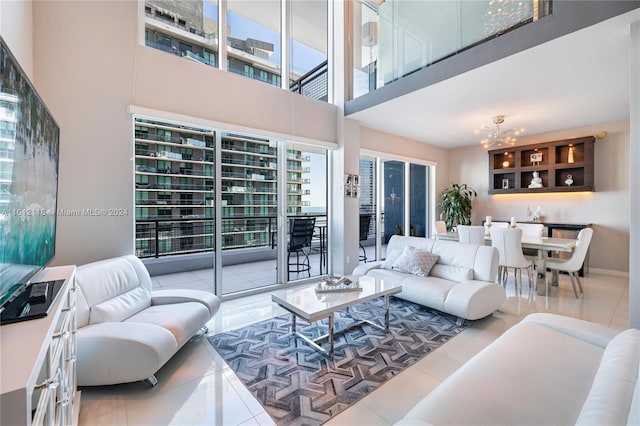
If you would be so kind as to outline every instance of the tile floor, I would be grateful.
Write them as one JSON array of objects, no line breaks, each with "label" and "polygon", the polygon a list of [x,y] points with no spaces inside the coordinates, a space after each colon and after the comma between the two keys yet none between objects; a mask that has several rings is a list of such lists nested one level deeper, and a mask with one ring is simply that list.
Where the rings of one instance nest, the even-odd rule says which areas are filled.
[{"label": "tile floor", "polygon": [[[418,401],[466,361],[526,315],[533,312],[553,312],[592,321],[622,330],[628,328],[628,278],[591,274],[583,279],[584,297],[575,299],[568,277],[562,274],[559,287],[548,297],[529,295],[526,284],[521,296],[515,293],[512,274],[507,287],[508,299],[500,310],[490,317],[471,323],[468,328],[432,353],[329,421],[326,425],[390,425],[399,420]],[[80,389],[82,393],[79,425],[270,425],[275,424],[202,335],[193,339],[157,373],[158,385],[151,389],[140,383]],[[271,302],[269,293],[224,301],[219,311],[209,324],[211,334],[238,328],[284,312]],[[210,288],[212,270],[204,270],[154,277],[153,282],[159,288]]]}]

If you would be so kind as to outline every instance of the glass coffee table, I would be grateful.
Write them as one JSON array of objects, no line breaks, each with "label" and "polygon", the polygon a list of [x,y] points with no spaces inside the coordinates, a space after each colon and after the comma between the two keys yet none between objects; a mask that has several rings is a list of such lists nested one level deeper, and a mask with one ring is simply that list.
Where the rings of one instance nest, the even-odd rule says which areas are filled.
[{"label": "glass coffee table", "polygon": [[[334,335],[345,331],[356,326],[366,323],[385,332],[389,332],[389,297],[402,291],[402,286],[368,276],[360,276],[356,278],[351,277],[355,283],[356,279],[362,289],[358,291],[347,291],[315,292],[315,284],[311,285],[275,291],[272,295],[272,300],[292,314],[292,333],[318,351],[332,359],[334,355]],[[385,316],[383,325],[370,320],[354,318],[354,322],[339,330],[334,329],[334,313],[339,310],[344,309],[362,302],[382,296],[385,296]],[[296,321],[297,317],[311,323],[328,317],[329,325],[328,333],[313,339],[298,333]],[[328,338],[329,347],[327,351],[318,343]]]}]

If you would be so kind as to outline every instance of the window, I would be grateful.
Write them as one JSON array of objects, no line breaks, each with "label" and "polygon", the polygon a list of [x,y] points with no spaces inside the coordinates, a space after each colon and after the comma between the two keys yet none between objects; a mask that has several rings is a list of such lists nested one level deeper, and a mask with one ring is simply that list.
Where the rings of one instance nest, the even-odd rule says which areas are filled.
[{"label": "window", "polygon": [[246,77],[253,78],[254,76],[254,68],[250,65],[245,64],[244,67],[244,74]]},{"label": "window", "polygon": [[[281,9],[285,1],[291,3],[287,44],[290,80],[288,85],[291,90],[316,99],[327,100],[328,77],[327,60],[328,20],[328,0],[228,0],[220,11],[217,0],[194,0],[179,2],[162,1],[162,8],[157,7],[157,2],[149,0],[145,5],[145,44],[150,47],[181,56],[215,67],[219,66],[225,70],[280,87],[282,83],[281,73],[282,59],[282,28]],[[218,12],[225,14],[228,31],[226,40],[219,40],[218,27]],[[227,58],[226,64],[219,64],[218,56],[224,52]],[[249,70],[245,65],[249,65],[253,70]]]},{"label": "window", "polygon": [[289,44],[290,86],[291,90],[312,98],[327,101],[328,85],[327,52],[328,34],[327,26],[328,20],[328,3],[324,1],[308,0],[291,0],[291,35]]},{"label": "window", "polygon": [[[426,237],[429,233],[429,224],[430,206],[433,201],[429,195],[429,166],[427,165],[363,154],[360,160],[360,214],[373,214],[377,220],[372,221],[371,232],[375,235],[376,245],[376,258],[384,258],[385,245],[394,234]],[[370,237],[364,245],[373,245],[372,237]],[[380,229],[376,229],[376,223],[381,223]],[[368,259],[373,259],[369,250]]]}]

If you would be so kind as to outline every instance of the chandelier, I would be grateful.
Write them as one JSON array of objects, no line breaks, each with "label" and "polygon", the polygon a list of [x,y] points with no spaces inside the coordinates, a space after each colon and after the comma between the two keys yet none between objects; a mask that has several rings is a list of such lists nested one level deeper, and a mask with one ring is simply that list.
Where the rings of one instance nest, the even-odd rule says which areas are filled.
[{"label": "chandelier", "polygon": [[475,130],[476,134],[484,133],[485,137],[480,141],[484,148],[487,148],[491,146],[495,146],[499,147],[505,145],[513,146],[517,140],[515,136],[518,136],[525,131],[523,128],[517,129],[501,129],[500,125],[505,121],[505,115],[497,115],[492,118],[495,127],[487,126],[483,126],[482,128]]}]

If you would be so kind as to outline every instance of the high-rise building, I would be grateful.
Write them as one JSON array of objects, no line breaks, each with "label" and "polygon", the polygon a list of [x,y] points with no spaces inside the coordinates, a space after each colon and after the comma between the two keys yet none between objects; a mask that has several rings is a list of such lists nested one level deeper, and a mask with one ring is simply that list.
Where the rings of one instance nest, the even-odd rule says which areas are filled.
[{"label": "high-rise building", "polygon": [[[136,255],[144,257],[212,251],[215,244],[214,188],[215,170],[215,133],[210,130],[136,117],[135,124],[136,248]],[[221,133],[221,159],[222,249],[268,246],[273,243],[276,227],[277,195],[277,147],[268,139]],[[287,190],[288,214],[294,215],[302,212],[304,192],[302,186],[308,181],[302,176],[309,170],[301,165],[309,159],[299,151],[287,150]]]},{"label": "high-rise building", "polygon": [[[145,4],[145,44],[150,47],[200,62],[214,67],[218,67],[218,49],[219,43],[218,22],[205,16],[202,1],[148,0]],[[244,40],[232,37],[227,37],[227,61],[226,70],[277,86],[281,86],[281,74],[279,66],[269,60],[276,47],[271,43],[251,38]],[[292,84],[301,76],[293,72],[291,76]],[[317,96],[327,96],[326,93]]]}]

